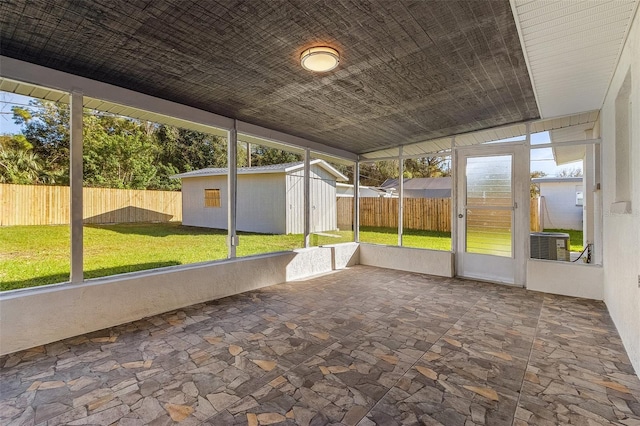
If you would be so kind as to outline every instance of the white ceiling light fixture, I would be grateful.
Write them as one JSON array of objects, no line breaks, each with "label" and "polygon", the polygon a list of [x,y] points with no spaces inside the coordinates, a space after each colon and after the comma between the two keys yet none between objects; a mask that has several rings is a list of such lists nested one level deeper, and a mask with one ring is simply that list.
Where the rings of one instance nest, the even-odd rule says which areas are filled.
[{"label": "white ceiling light fixture", "polygon": [[313,47],[304,51],[301,56],[301,66],[307,70],[315,72],[327,72],[333,70],[338,66],[340,58],[338,51],[329,47]]}]

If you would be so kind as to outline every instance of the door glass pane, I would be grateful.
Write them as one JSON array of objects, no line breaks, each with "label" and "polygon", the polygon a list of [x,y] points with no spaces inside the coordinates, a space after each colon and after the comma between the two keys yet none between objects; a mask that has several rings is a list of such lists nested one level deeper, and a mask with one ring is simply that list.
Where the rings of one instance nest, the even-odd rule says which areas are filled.
[{"label": "door glass pane", "polygon": [[487,254],[497,256],[512,257],[512,240],[511,236],[512,222],[512,210],[481,208],[483,209],[466,209],[466,252],[471,253]]},{"label": "door glass pane", "polygon": [[512,173],[512,155],[503,155],[497,156],[475,157],[467,158],[466,170],[467,196],[466,202],[467,206],[513,206],[511,181]]}]

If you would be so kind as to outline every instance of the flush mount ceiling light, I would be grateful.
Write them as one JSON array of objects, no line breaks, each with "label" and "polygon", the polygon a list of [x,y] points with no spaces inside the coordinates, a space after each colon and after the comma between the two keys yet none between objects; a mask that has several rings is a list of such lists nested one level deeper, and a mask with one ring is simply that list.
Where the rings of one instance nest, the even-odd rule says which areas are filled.
[{"label": "flush mount ceiling light", "polygon": [[304,51],[301,56],[301,66],[307,70],[315,72],[326,72],[335,69],[339,63],[339,53],[334,49],[327,47],[313,47]]}]

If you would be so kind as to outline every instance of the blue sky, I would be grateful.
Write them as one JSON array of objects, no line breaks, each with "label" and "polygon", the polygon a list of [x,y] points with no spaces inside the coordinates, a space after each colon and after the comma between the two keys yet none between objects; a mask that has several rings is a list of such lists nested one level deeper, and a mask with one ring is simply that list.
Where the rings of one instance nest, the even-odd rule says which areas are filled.
[{"label": "blue sky", "polygon": [[28,105],[29,101],[33,99],[31,97],[0,91],[0,134],[13,134],[20,133],[20,126],[14,124],[11,111],[12,106],[17,105]]},{"label": "blue sky", "polygon": [[[34,98],[0,91],[0,134],[14,134],[20,132],[20,127],[13,122],[11,111],[12,105],[26,105]],[[546,148],[542,149],[531,149],[531,171],[541,171],[550,176],[554,176],[564,169],[568,170],[582,168],[582,162],[577,162],[559,166],[555,165],[551,148]],[[537,133],[531,135],[531,145],[546,143],[550,142],[548,132]]]}]

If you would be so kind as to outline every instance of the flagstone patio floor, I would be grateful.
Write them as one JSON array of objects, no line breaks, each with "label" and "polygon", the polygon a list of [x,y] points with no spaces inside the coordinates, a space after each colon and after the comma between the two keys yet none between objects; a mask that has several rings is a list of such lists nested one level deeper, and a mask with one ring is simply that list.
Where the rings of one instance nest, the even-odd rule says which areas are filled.
[{"label": "flagstone patio floor", "polygon": [[611,424],[640,425],[640,384],[603,302],[542,294],[518,288],[457,279],[449,279],[362,266],[210,302],[39,347],[0,358],[0,425],[47,424],[148,425],[238,425],[395,425],[399,424],[490,425],[592,425]]}]

